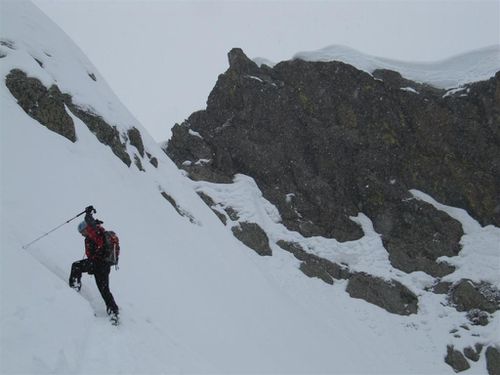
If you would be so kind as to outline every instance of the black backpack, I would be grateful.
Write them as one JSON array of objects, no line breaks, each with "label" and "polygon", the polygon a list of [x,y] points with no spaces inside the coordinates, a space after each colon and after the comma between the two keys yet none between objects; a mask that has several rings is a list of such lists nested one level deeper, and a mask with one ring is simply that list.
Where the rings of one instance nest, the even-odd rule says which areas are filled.
[{"label": "black backpack", "polygon": [[118,264],[120,252],[119,238],[114,231],[105,231],[104,234],[105,245],[104,250],[104,259],[108,264],[117,266]]}]

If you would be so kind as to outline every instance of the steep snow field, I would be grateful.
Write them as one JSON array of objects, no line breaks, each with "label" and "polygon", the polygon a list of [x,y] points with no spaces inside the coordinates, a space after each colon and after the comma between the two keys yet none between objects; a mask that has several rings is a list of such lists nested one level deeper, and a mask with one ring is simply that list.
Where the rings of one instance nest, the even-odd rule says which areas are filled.
[{"label": "steep snow field", "polygon": [[[407,274],[393,269],[369,219],[361,214],[356,218],[367,234],[362,240],[343,244],[316,238],[304,239],[280,226],[277,210],[264,200],[252,179],[238,175],[234,184],[222,185],[189,182],[115,96],[96,70],[75,45],[30,2],[2,2],[1,17],[0,73],[3,80],[12,68],[18,68],[47,85],[56,84],[82,107],[91,109],[122,131],[134,126],[141,131],[146,150],[159,160],[158,170],[143,159],[144,172],[127,167],[72,114],[78,138],[75,144],[45,128],[23,111],[4,84],[0,85],[1,157],[0,373],[112,374],[117,373],[336,373],[453,374],[453,370],[443,362],[447,343],[461,348],[476,343],[498,343],[498,311],[489,326],[461,330],[466,315],[444,305],[445,297],[423,291],[433,281],[421,273]],[[229,204],[270,232],[270,240],[289,239],[300,241],[321,255],[385,277],[397,278],[420,295],[420,313],[407,317],[393,315],[373,305],[349,297],[341,280],[333,286],[303,276],[294,257],[272,244],[273,257],[260,257],[239,242],[199,198],[195,191],[209,191],[222,205]],[[71,263],[83,257],[83,241],[76,229],[78,218],[24,250],[20,247],[76,215],[92,203],[106,228],[115,230],[120,236],[122,251],[119,271],[111,271],[111,289],[121,310],[121,326],[110,326],[92,276],[85,276],[80,294],[67,287]],[[498,258],[498,228],[482,228],[463,212],[458,213],[472,228],[466,242],[468,251],[455,260],[460,277],[482,278],[483,272],[498,286],[500,271],[490,260]],[[487,264],[469,262],[473,252],[490,252]],[[188,215],[181,217],[160,192],[167,192]],[[484,354],[468,373],[486,373]],[[459,328],[461,338],[454,338],[448,331]],[[418,199],[433,199],[415,191]],[[128,145],[131,156],[137,150]]]}]

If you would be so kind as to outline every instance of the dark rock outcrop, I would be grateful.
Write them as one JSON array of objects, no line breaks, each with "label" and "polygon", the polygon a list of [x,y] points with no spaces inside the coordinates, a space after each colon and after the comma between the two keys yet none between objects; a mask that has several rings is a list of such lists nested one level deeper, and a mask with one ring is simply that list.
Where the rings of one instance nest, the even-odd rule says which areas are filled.
[{"label": "dark rock outcrop", "polygon": [[463,349],[465,350],[463,351],[466,358],[475,362],[476,362],[479,360],[481,351],[482,351],[482,345],[480,344],[476,344],[474,348],[471,347],[467,347]]},{"label": "dark rock outcrop", "polygon": [[488,373],[490,375],[500,375],[500,350],[495,347],[491,346],[487,348],[486,353],[486,361]]},{"label": "dark rock outcrop", "polygon": [[18,69],[13,69],[6,77],[5,84],[12,94],[17,100],[19,104],[27,114],[49,129],[59,134],[73,142],[76,142],[76,134],[73,121],[67,113],[65,109],[65,98],[57,86],[53,85],[48,89],[36,78],[28,77],[25,72]]},{"label": "dark rock outcrop", "polygon": [[26,76],[26,73],[18,69],[14,69],[7,75],[5,84],[25,112],[44,126],[74,142],[76,141],[76,134],[73,121],[66,111],[65,106],[67,106],[72,113],[82,121],[97,138],[100,142],[109,146],[115,155],[119,157],[127,166],[131,166],[131,160],[126,150],[126,145],[121,141],[119,131],[114,127],[109,125],[99,116],[88,110],[83,109],[74,104],[70,95],[61,93],[58,87],[54,85],[47,89],[38,79]]},{"label": "dark rock outcrop", "polygon": [[[191,133],[187,122],[180,125],[175,125],[172,129],[172,139],[175,138],[176,146],[172,147],[173,143],[169,142],[165,150],[172,160],[180,167],[187,171],[193,180],[201,180],[218,183],[232,183],[232,177],[223,173],[212,167],[214,163],[214,154],[209,146],[204,139]],[[197,164],[199,160],[208,160],[203,165]],[[195,118],[199,112],[195,112],[190,118]]]},{"label": "dark rock outcrop", "polygon": [[309,277],[315,277],[320,279],[329,284],[333,284],[333,279],[347,279],[352,275],[347,268],[313,254],[308,253],[298,244],[281,240],[276,243],[281,248],[293,254],[297,259],[301,261],[300,270]]},{"label": "dark rock outcrop", "polygon": [[[150,164],[151,164],[156,168],[158,168],[158,160],[157,158],[152,156],[150,153],[146,152],[146,154],[149,160]],[[141,138],[141,143],[142,141],[142,136]]]},{"label": "dark rock outcrop", "polygon": [[130,168],[131,163],[131,159],[126,149],[126,144],[121,140],[120,133],[116,127],[110,125],[100,116],[88,110],[83,109],[73,104],[69,95],[66,104],[73,114],[82,120],[89,129],[101,143],[108,145],[116,156]]},{"label": "dark rock outcrop", "polygon": [[197,193],[207,206],[211,208],[211,209],[223,224],[225,225],[227,224],[227,220],[226,216],[222,213],[215,209],[215,203],[211,197],[206,194],[202,192],[197,192]]},{"label": "dark rock outcrop", "polygon": [[485,283],[477,285],[469,280],[462,280],[454,285],[451,292],[451,301],[456,307],[458,311],[469,311],[475,309],[492,313],[500,309],[500,292],[490,285]]},{"label": "dark rock outcrop", "polygon": [[452,283],[450,282],[438,282],[432,287],[432,291],[436,294],[448,294],[452,285]]},{"label": "dark rock outcrop", "polygon": [[489,324],[489,316],[487,312],[475,308],[470,310],[467,313],[467,317],[472,324],[474,325],[478,325],[485,326]]},{"label": "dark rock outcrop", "polygon": [[406,287],[400,283],[394,280],[388,281],[363,273],[355,273],[349,280],[346,290],[351,297],[363,299],[380,307],[392,313],[403,315],[408,315],[418,313],[418,297]]},{"label": "dark rock outcrop", "polygon": [[143,172],[145,172],[144,168],[143,168],[141,160],[138,156],[134,154],[134,163],[139,170]]},{"label": "dark rock outcrop", "polygon": [[262,256],[268,256],[272,255],[272,251],[269,245],[269,240],[267,235],[264,231],[259,225],[255,223],[245,222],[240,222],[239,225],[232,228],[232,231],[235,237],[237,238],[247,246],[254,250],[258,254]]},{"label": "dark rock outcrop", "polygon": [[[435,261],[441,256],[457,254],[460,249],[459,240],[463,233],[459,223],[430,205],[413,199],[407,191],[412,188],[424,191],[443,203],[464,208],[482,223],[500,225],[500,127],[500,73],[490,80],[469,85],[466,97],[405,80],[398,73],[387,71],[376,72],[382,81],[341,62],[308,62],[296,60],[282,62],[273,67],[259,67],[238,48],[229,53],[230,67],[218,80],[208,99],[206,110],[193,113],[183,124],[174,126],[166,153],[193,178],[216,182],[231,182],[234,174],[241,173],[253,177],[266,198],[278,208],[285,226],[306,236],[333,237],[340,241],[357,239],[363,235],[361,228],[349,218],[362,212],[369,216],[389,252],[392,264],[406,272],[423,271],[437,277],[453,272],[453,266]],[[402,90],[406,85],[415,88],[419,94]]]},{"label": "dark rock outcrop", "polygon": [[418,312],[418,297],[403,285],[395,280],[387,281],[362,273],[353,273],[346,266],[340,265],[329,260],[307,252],[298,243],[281,240],[276,243],[281,248],[293,254],[297,259],[301,261],[299,268],[306,276],[313,278],[317,278],[330,285],[334,284],[334,280],[347,279],[349,280],[346,291],[354,298],[359,298],[376,305],[391,313],[403,315],[409,315]]},{"label": "dark rock outcrop", "polygon": [[392,208],[388,208],[374,219],[374,228],[383,235],[382,239],[385,247],[389,253],[389,258],[393,266],[409,273],[415,271],[422,270],[435,277],[441,277],[453,272],[454,267],[443,262],[437,262],[437,258],[444,255],[449,256],[456,256],[460,250],[459,242],[463,233],[460,223],[425,202],[415,200],[411,200]]},{"label": "dark rock outcrop", "polygon": [[199,222],[195,219],[193,215],[178,205],[174,198],[167,193],[163,191],[162,190],[161,194],[173,207],[175,210],[180,216],[187,217],[192,224],[199,224]]},{"label": "dark rock outcrop", "polygon": [[238,221],[240,218],[237,211],[231,207],[229,206],[228,206],[224,208],[224,210],[229,217],[232,221]]},{"label": "dark rock outcrop", "polygon": [[133,127],[132,127],[127,132],[130,143],[132,146],[136,147],[142,157],[144,157],[144,153],[145,153],[144,147],[141,134],[139,130],[137,128]]},{"label": "dark rock outcrop", "polygon": [[452,367],[455,372],[459,372],[464,371],[470,368],[470,366],[468,362],[464,356],[460,351],[456,350],[455,350],[453,346],[448,346],[447,349],[447,354],[445,358],[445,362]]}]

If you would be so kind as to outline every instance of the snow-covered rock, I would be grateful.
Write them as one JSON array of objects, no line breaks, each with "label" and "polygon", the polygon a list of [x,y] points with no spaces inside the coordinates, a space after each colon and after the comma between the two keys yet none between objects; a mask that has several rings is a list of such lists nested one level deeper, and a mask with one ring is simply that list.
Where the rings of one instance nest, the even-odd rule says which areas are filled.
[{"label": "snow-covered rock", "polygon": [[297,53],[294,58],[309,61],[341,61],[371,74],[378,69],[385,69],[399,72],[404,78],[422,83],[426,83],[438,88],[445,89],[456,88],[468,83],[485,80],[495,75],[500,69],[500,45],[495,45],[455,56],[441,61],[420,63],[400,61],[367,55],[345,46],[334,45],[318,50]]}]

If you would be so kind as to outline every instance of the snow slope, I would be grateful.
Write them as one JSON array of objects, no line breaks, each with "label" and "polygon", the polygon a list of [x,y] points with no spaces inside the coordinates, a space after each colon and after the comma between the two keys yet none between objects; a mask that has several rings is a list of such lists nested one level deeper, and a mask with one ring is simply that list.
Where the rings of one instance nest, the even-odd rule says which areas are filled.
[{"label": "snow slope", "polygon": [[[500,69],[500,45],[491,46],[452,57],[441,61],[431,62],[422,62],[418,63],[401,61],[367,55],[348,47],[336,45],[332,45],[316,51],[299,52],[292,58],[308,61],[340,61],[355,67],[370,74],[377,69],[386,69],[399,72],[405,78],[421,83],[426,83],[441,89],[450,89],[459,87],[468,83],[486,80],[495,75]],[[259,64],[273,65],[268,61],[262,59],[254,59]]]},{"label": "snow slope", "polygon": [[[12,68],[19,68],[48,86],[55,83],[82,107],[89,108],[122,131],[134,126],[141,131],[146,150],[159,160],[158,169],[143,159],[144,172],[126,166],[73,115],[78,141],[74,143],[48,130],[26,114],[3,83],[0,87],[1,214],[0,271],[0,373],[112,374],[117,373],[381,373],[450,374],[454,371],[443,362],[447,343],[462,347],[476,343],[498,343],[498,312],[489,326],[460,329],[467,321],[464,314],[444,305],[444,297],[423,291],[432,280],[420,273],[408,274],[390,268],[379,239],[365,215],[357,216],[367,235],[362,240],[346,244],[328,243],[319,238],[303,239],[280,226],[276,209],[263,199],[252,179],[239,175],[234,184],[222,185],[190,182],[175,166],[112,92],[101,76],[76,46],[30,2],[1,2],[0,75],[4,78]],[[236,240],[198,196],[195,191],[208,191],[263,226],[273,240],[292,238],[327,256],[348,262],[353,268],[400,280],[420,294],[420,314],[407,317],[393,315],[364,301],[351,299],[345,291],[345,282],[337,282],[333,287],[303,276],[294,257],[272,244],[273,257],[260,257]],[[122,326],[112,327],[105,316],[104,306],[91,276],[84,277],[82,292],[76,293],[67,286],[71,263],[82,258],[84,242],[76,230],[78,220],[73,221],[24,250],[20,247],[82,211],[86,205],[93,204],[106,227],[119,233],[122,249],[119,270],[111,272],[111,289],[121,310]],[[491,237],[482,237],[481,248],[490,248],[499,237],[497,228],[482,228],[473,222],[471,235],[487,230]],[[462,259],[456,259],[459,272],[481,278],[481,269],[461,267]],[[484,354],[468,373],[486,373]],[[186,216],[181,216],[160,193],[170,194]],[[498,286],[500,272],[491,265],[488,274]],[[462,335],[456,339],[448,333],[456,327]],[[128,144],[130,156],[137,150]]]}]

